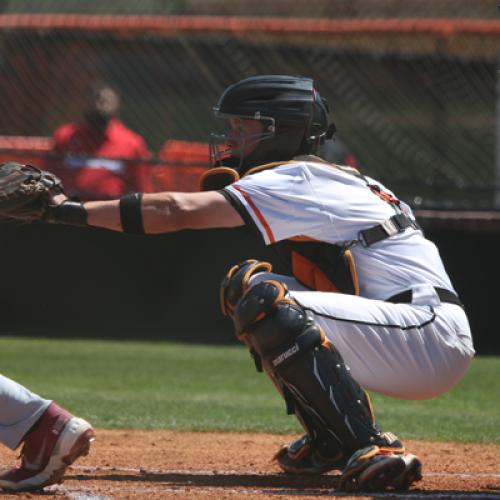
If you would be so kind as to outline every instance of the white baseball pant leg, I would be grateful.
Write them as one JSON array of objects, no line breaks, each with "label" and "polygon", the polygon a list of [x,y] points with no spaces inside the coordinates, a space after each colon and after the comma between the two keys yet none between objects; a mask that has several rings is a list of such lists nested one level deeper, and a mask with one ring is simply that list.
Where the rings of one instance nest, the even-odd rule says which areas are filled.
[{"label": "white baseball pant leg", "polygon": [[17,448],[24,436],[43,414],[51,402],[35,394],[20,384],[0,374],[0,442],[13,450]]},{"label": "white baseball pant leg", "polygon": [[441,303],[432,285],[424,285],[414,288],[412,304],[397,304],[345,294],[309,291],[292,277],[262,272],[251,279],[252,286],[263,280],[272,279],[285,283],[293,297],[319,325],[342,356],[354,379],[365,389],[396,398],[412,400],[429,399],[449,391],[464,375],[474,354],[469,324],[464,311],[459,305]]}]

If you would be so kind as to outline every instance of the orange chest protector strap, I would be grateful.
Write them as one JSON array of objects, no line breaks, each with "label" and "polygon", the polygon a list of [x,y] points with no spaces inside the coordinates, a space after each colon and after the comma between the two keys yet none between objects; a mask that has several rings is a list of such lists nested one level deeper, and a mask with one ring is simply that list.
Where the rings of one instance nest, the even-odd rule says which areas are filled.
[{"label": "orange chest protector strap", "polygon": [[242,177],[265,170],[266,170],[291,162],[275,162],[257,166],[250,169],[241,176],[238,171],[233,168],[225,166],[214,167],[204,172],[201,177],[199,183],[199,190],[202,191],[219,190],[237,181]]},{"label": "orange chest protector strap", "polygon": [[204,172],[201,177],[199,183],[199,191],[206,191],[219,190],[237,181],[241,178],[235,169],[228,167],[215,167]]},{"label": "orange chest protector strap", "polygon": [[293,275],[298,281],[312,290],[330,292],[336,292],[357,295],[359,294],[359,286],[355,264],[352,254],[349,250],[339,246],[316,241],[305,241],[285,240],[275,244],[276,249]]}]

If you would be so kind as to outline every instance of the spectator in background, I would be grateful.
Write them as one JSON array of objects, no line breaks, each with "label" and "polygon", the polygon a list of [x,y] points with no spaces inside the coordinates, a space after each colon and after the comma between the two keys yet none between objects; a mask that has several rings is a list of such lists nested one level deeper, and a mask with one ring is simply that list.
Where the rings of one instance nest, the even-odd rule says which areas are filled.
[{"label": "spectator in background", "polygon": [[139,162],[126,160],[149,160],[151,155],[143,138],[125,126],[117,117],[120,106],[120,96],[114,87],[104,82],[91,84],[86,94],[83,120],[78,123],[69,123],[61,126],[53,134],[53,152],[62,155],[60,160],[53,160],[46,168],[61,177],[67,190],[85,200],[114,198],[133,191],[151,191],[151,183],[149,165]]}]

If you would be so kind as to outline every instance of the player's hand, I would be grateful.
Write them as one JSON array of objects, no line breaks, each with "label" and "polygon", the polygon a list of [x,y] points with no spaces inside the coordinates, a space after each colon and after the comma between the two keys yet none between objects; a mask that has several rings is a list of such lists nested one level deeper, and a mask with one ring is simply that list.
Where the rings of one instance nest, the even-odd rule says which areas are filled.
[{"label": "player's hand", "polygon": [[61,205],[64,201],[68,200],[68,198],[65,193],[56,193],[50,197],[50,204],[56,206]]},{"label": "player's hand", "polygon": [[18,219],[26,221],[37,220],[43,220],[50,206],[52,198],[57,203],[62,203],[65,196],[60,179],[53,174],[31,165],[12,162],[0,163],[0,218]]}]

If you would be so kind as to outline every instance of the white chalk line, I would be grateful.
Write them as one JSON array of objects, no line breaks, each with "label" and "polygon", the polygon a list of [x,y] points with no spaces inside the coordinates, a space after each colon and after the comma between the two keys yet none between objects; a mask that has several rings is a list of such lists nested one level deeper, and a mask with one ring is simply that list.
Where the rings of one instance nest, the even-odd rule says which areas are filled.
[{"label": "white chalk line", "polygon": [[[175,469],[148,469],[113,466],[84,466],[73,465],[70,469],[94,471],[107,471],[128,472],[140,475],[151,474],[165,475],[172,474],[200,476],[208,475],[213,476],[221,475],[224,476],[234,475],[272,477],[283,477],[284,473],[266,473],[251,471],[223,470],[197,470]],[[429,472],[425,471],[425,476],[434,477],[478,478],[500,478],[500,472],[489,472],[479,473],[459,472],[455,473],[445,472]],[[333,474],[329,477],[335,477]]]},{"label": "white chalk line", "polygon": [[[319,497],[323,496],[345,498],[348,494],[331,489],[318,489],[308,488],[298,489],[270,488],[243,488],[239,489],[223,487],[197,487],[191,485],[186,487],[165,487],[158,485],[154,488],[137,488],[134,484],[133,495],[161,494],[178,495],[198,495],[202,493],[204,497],[219,497],[223,488],[224,495],[262,495],[267,497],[278,496],[304,497],[308,496]],[[351,495],[356,496],[368,496],[372,499],[376,498],[426,500],[434,499],[447,500],[465,499],[469,500],[496,500],[500,499],[500,494],[480,492],[417,492],[407,491],[407,492],[355,493]],[[118,487],[113,487],[113,493],[105,495],[94,494],[85,491],[59,486],[50,491],[61,494],[72,500],[112,500],[119,497],[123,494],[131,493],[130,488]]]},{"label": "white chalk line", "polygon": [[[244,487],[240,488],[228,487],[223,485],[217,486],[191,484],[184,486],[173,487],[164,485],[160,482],[153,487],[139,486],[134,482],[133,493],[139,495],[146,495],[150,493],[159,493],[173,495],[202,494],[207,497],[218,497],[223,489],[224,495],[260,495],[269,497],[286,495],[292,497],[319,497],[326,496],[343,498],[346,494],[324,486],[307,485],[303,488],[285,488],[278,486],[272,486],[252,488]],[[70,468],[88,472],[125,472],[135,474],[139,476],[156,475],[211,476],[233,476],[231,475],[283,478],[283,473],[267,473],[248,471],[224,470],[151,469],[112,466],[73,466]],[[426,491],[418,492],[409,491],[400,493],[389,491],[391,492],[369,493],[370,498],[429,500],[430,498],[438,500],[500,500],[500,493],[493,493],[468,491],[460,492],[453,491],[447,492]],[[470,473],[428,472],[424,476],[466,478],[485,478],[500,479],[500,472],[482,473]],[[132,492],[129,488],[117,484],[112,487],[119,499],[120,494]],[[85,495],[72,495],[70,500],[94,500],[87,492]],[[95,500],[113,500],[113,496],[107,495],[103,497],[95,496]]]},{"label": "white chalk line", "polygon": [[[283,495],[300,497],[309,496],[318,496],[345,497],[346,493],[341,492],[320,486],[316,487],[310,485],[303,488],[286,489],[278,486],[272,486],[257,488],[231,488],[223,485],[219,486],[205,486],[193,484],[175,487],[167,486],[158,481],[154,486],[139,485],[134,481],[133,487],[117,481],[112,488],[113,492],[109,494],[98,491],[100,486],[88,486],[84,488],[80,485],[70,485],[66,482],[62,485],[56,485],[46,488],[47,492],[55,493],[71,500],[112,500],[120,497],[124,494],[131,493],[135,495],[161,493],[176,496],[196,493],[211,497],[219,497],[222,488],[226,495],[264,495],[269,497]],[[284,473],[268,473],[249,471],[225,470],[150,469],[110,466],[72,465],[68,470],[67,475],[71,476],[71,471],[78,472],[119,472],[133,473],[140,477],[150,474],[158,475],[213,476],[229,476],[234,475],[284,478]],[[390,492],[370,493],[370,498],[375,498],[427,500],[431,499],[444,500],[467,499],[474,500],[500,500],[500,493],[493,493],[468,491],[460,492],[441,492],[425,491]],[[500,479],[500,472],[473,473],[465,472],[451,473],[450,472],[425,472],[425,477],[487,478]]]}]

